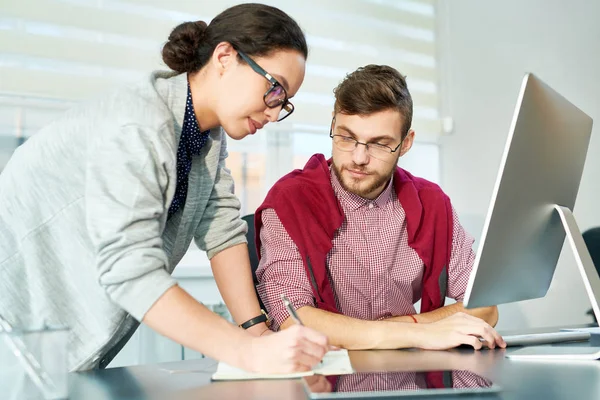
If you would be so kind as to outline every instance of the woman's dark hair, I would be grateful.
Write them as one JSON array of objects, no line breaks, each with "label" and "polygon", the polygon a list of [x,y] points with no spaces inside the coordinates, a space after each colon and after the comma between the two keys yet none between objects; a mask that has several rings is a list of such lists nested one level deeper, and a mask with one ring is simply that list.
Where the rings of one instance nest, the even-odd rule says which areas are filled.
[{"label": "woman's dark hair", "polygon": [[266,56],[274,51],[286,49],[295,50],[301,53],[306,60],[308,54],[308,50],[304,34],[296,22],[284,12],[274,7],[251,3],[234,6],[223,11],[212,20],[208,26],[204,21],[188,22],[183,23],[174,28],[162,50],[163,61],[173,70],[181,73],[186,72],[190,73],[200,70],[208,61],[217,45],[222,42],[229,42],[234,48],[252,56]]}]

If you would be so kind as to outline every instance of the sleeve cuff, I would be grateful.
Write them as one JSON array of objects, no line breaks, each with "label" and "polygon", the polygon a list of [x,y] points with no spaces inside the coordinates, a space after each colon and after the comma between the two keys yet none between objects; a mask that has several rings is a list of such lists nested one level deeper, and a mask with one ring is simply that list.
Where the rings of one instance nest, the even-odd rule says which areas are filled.
[{"label": "sleeve cuff", "polygon": [[[290,316],[287,310],[282,304],[280,305],[275,305],[271,304],[271,308],[269,312],[269,316],[272,321],[270,329],[274,331],[278,331],[285,320],[287,320]],[[307,299],[305,300],[296,299],[290,300],[292,303],[294,308],[297,309],[307,306],[314,307],[312,300]]]},{"label": "sleeve cuff", "polygon": [[215,255],[224,250],[233,246],[243,243],[247,243],[246,237],[245,234],[243,234],[238,236],[223,244],[211,249],[206,252],[209,259],[209,260],[213,258]]},{"label": "sleeve cuff", "polygon": [[118,285],[115,291],[109,291],[112,300],[118,304],[136,319],[141,322],[148,311],[163,294],[169,289],[177,284],[177,281],[165,270],[161,268],[152,271],[134,280],[124,282]]}]

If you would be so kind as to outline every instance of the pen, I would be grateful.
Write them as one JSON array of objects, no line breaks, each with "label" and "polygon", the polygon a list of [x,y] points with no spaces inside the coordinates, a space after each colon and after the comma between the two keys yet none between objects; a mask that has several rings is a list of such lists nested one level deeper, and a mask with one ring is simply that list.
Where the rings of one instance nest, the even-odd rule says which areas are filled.
[{"label": "pen", "polygon": [[300,319],[288,298],[287,298],[285,294],[281,294],[281,298],[288,312],[296,324],[303,326],[304,325]]},{"label": "pen", "polygon": [[[281,294],[281,298],[288,312],[296,324],[303,326],[305,326],[304,325],[300,319],[288,298],[287,298],[285,294]],[[319,364],[323,364],[323,360],[320,360]]]}]

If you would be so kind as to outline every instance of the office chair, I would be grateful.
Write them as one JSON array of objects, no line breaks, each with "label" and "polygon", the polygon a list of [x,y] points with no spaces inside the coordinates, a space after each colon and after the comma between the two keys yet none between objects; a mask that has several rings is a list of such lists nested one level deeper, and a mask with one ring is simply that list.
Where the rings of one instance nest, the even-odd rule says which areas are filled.
[{"label": "office chair", "polygon": [[[255,290],[258,283],[256,275],[256,271],[259,264],[259,260],[255,243],[255,233],[254,218],[254,214],[249,214],[241,218],[248,223],[248,229],[246,237],[248,244],[248,250],[252,272],[253,282],[254,282]],[[259,302],[260,308],[266,311],[266,309],[257,291],[256,292]]]},{"label": "office chair", "polygon": [[[600,276],[600,227],[596,227],[588,230],[583,233],[582,236],[590,254],[593,263]],[[591,308],[587,313],[594,318],[595,322],[598,322]]]}]

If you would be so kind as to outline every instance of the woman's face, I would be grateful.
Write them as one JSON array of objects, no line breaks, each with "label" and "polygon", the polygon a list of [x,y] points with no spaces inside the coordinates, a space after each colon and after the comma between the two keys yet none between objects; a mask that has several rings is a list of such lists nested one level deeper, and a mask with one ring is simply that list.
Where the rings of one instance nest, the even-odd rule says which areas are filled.
[{"label": "woman's face", "polygon": [[[228,58],[221,58],[222,71],[218,85],[218,93],[216,97],[215,112],[220,124],[232,139],[239,140],[250,134],[253,134],[270,122],[276,122],[282,107],[268,108],[263,99],[266,92],[272,87],[272,83],[263,75],[252,69],[246,62],[238,61],[237,52],[232,49],[232,56]],[[265,57],[254,57],[250,55],[247,56],[275,79],[285,89],[289,101],[297,93],[303,81],[305,73],[305,59],[300,52],[293,50],[278,50]]]}]

